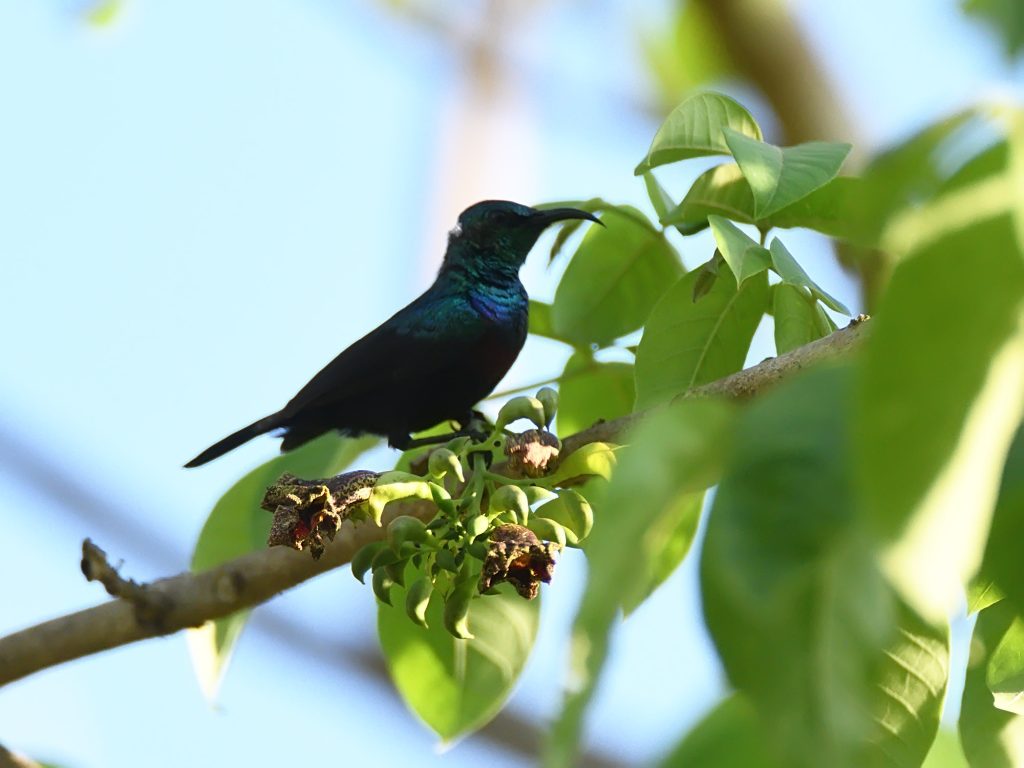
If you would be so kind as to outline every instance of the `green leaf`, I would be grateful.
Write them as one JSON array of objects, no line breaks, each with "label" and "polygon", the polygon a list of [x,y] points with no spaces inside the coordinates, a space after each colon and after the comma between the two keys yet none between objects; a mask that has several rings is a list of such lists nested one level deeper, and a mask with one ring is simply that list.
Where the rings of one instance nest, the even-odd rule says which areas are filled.
[{"label": "green leaf", "polygon": [[785,246],[778,238],[774,238],[770,245],[770,255],[773,268],[786,284],[807,287],[813,295],[832,310],[851,316],[851,312],[846,306],[820,288],[805,272]]},{"label": "green leaf", "polygon": [[680,204],[659,220],[664,225],[676,225],[685,235],[706,227],[709,215],[718,215],[738,222],[752,224],[757,223],[766,230],[774,227],[787,228],[801,227],[815,230],[834,237],[857,241],[862,239],[853,223],[862,183],[860,179],[848,177],[838,177],[799,200],[756,222],[754,211],[754,198],[749,185],[739,166],[734,163],[726,163],[710,169],[698,177]]},{"label": "green leaf", "polygon": [[754,201],[750,187],[738,165],[734,163],[724,163],[707,170],[697,178],[680,204],[659,219],[663,225],[680,225],[690,231],[706,225],[709,215],[718,215],[735,221],[754,224]]},{"label": "green leaf", "polygon": [[648,527],[639,543],[641,555],[638,559],[638,567],[645,572],[643,580],[635,583],[635,588],[623,597],[623,609],[626,616],[635,611],[679,566],[689,551],[695,537],[706,493],[701,491],[680,494],[666,505],[659,518]]},{"label": "green leaf", "polygon": [[884,296],[865,353],[865,365],[856,403],[856,454],[868,513],[876,529],[889,543],[883,559],[887,573],[914,608],[934,621],[944,617],[980,564],[1004,459],[1024,408],[1024,335],[1021,330],[1021,313],[1024,306],[1024,259],[1007,216],[951,234],[899,264]]},{"label": "green leaf", "polygon": [[993,705],[997,708],[1018,715],[1024,715],[1024,619],[1017,615],[1007,628],[994,648],[990,648],[986,674],[986,683],[993,696]]},{"label": "green leaf", "polygon": [[941,727],[922,768],[969,768],[968,764],[961,748],[958,735]]},{"label": "green leaf", "polygon": [[773,314],[776,349],[777,354],[783,354],[824,336],[816,310],[816,302],[805,288],[782,283],[774,288]]},{"label": "green leaf", "polygon": [[637,553],[635,543],[670,510],[681,492],[699,492],[715,482],[728,447],[733,411],[726,403],[708,400],[683,402],[669,407],[641,423],[636,432],[628,436],[628,447],[603,498],[595,501],[601,519],[588,540],[588,582],[573,626],[571,676],[563,711],[554,726],[544,756],[544,766],[570,765],[577,746],[583,715],[593,692],[606,656],[609,632],[622,603],[640,589],[648,575],[636,567]]},{"label": "green leaf", "polygon": [[557,433],[564,437],[585,429],[601,419],[610,420],[627,414],[631,411],[635,396],[633,364],[619,362],[597,363],[587,351],[578,351],[568,360],[559,382],[559,407],[556,418]]},{"label": "green leaf", "polygon": [[578,345],[606,344],[641,327],[659,297],[684,272],[678,256],[659,231],[637,210],[627,206],[606,209],[602,219],[606,226],[590,228],[568,266],[558,286],[552,310],[552,325],[556,336]]},{"label": "green leaf", "polygon": [[[967,610],[968,614],[976,613],[1000,601],[1005,597],[1002,591],[996,583],[989,578],[972,580],[968,587],[967,604]],[[996,526],[994,518],[992,533],[989,543],[992,544],[992,539],[996,534]]]},{"label": "green leaf", "polygon": [[760,140],[762,136],[760,128],[747,110],[729,96],[709,91],[691,96],[674,109],[655,135],[647,155],[634,170],[636,176],[658,166],[696,157],[730,153],[723,135],[723,129],[730,128],[741,134]]},{"label": "green leaf", "polygon": [[898,635],[886,649],[880,668],[875,671],[873,679],[875,683],[872,710],[875,727],[858,765],[867,768],[915,768],[921,765],[930,751],[939,726],[949,673],[949,634],[947,626],[936,628],[922,619],[905,604],[899,604]]},{"label": "green leaf", "polygon": [[1001,37],[1007,58],[1017,57],[1024,48],[1024,6],[1017,0],[963,0],[962,4],[966,13],[976,17],[987,24],[993,33]]},{"label": "green leaf", "polygon": [[499,587],[500,594],[474,598],[469,618],[473,640],[459,640],[445,630],[442,618],[443,602],[438,590],[433,591],[425,616],[429,629],[416,625],[406,616],[406,591],[398,586],[391,588],[394,607],[378,604],[378,630],[382,649],[391,675],[399,692],[411,710],[445,741],[451,741],[483,726],[497,713],[511,692],[525,664],[535,639],[538,623],[540,600],[524,601],[504,584]]},{"label": "green leaf", "polygon": [[760,221],[794,203],[820,188],[836,177],[851,148],[849,144],[822,142],[811,142],[782,149],[726,127],[724,133],[726,142],[750,186],[753,195],[755,218]]},{"label": "green leaf", "polygon": [[[616,207],[599,197],[595,197],[587,200],[579,200],[552,202],[536,206],[540,210],[566,207],[571,207],[593,213]],[[586,221],[579,219],[573,219],[562,223],[559,227],[549,253],[549,264],[556,259],[568,241]]]},{"label": "green leaf", "polygon": [[709,216],[708,221],[713,233],[719,251],[732,271],[738,285],[742,286],[747,279],[767,269],[772,257],[767,250],[728,220],[717,216]]},{"label": "green leaf", "polygon": [[784,763],[778,761],[770,752],[770,743],[764,733],[756,712],[743,694],[733,693],[719,704],[695,726],[660,764],[658,768],[783,768]]},{"label": "green leaf", "polygon": [[1018,429],[1007,455],[982,566],[980,573],[971,584],[968,595],[968,611],[976,611],[996,602],[1005,596],[1015,605],[1018,612],[1024,614],[1024,559],[1021,555],[1019,542],[1024,541],[1024,429]]},{"label": "green leaf", "polygon": [[879,244],[883,233],[896,215],[909,209],[915,209],[938,195],[949,175],[949,160],[951,153],[947,148],[979,121],[972,110],[964,110],[928,127],[901,144],[875,157],[863,174],[861,188],[854,199],[854,225],[859,231],[860,241],[866,244]]},{"label": "green leaf", "polygon": [[675,203],[668,193],[661,185],[651,172],[644,172],[643,178],[648,196],[655,211],[659,219],[663,219],[671,209],[675,208]]},{"label": "green leaf", "polygon": [[529,304],[529,333],[539,336],[556,340],[561,340],[554,332],[551,319],[551,305],[530,299]]},{"label": "green leaf", "polygon": [[1023,619],[1009,601],[1002,601],[981,611],[976,622],[961,705],[959,728],[962,745],[969,764],[974,768],[1016,768],[1024,763],[1024,718],[1004,709],[997,708],[987,681],[992,657],[1004,639]]},{"label": "green leaf", "polygon": [[858,178],[841,176],[835,178],[796,202],[781,209],[760,222],[762,227],[795,228],[800,227],[814,230],[833,237],[860,244],[870,244],[856,224],[856,206],[864,183]]},{"label": "green leaf", "polygon": [[[205,570],[254,550],[265,548],[272,516],[260,507],[266,489],[286,472],[308,479],[329,477],[342,471],[364,452],[379,442],[376,437],[343,438],[331,432],[289,453],[274,458],[251,471],[233,485],[217,502],[207,519],[197,540],[191,563],[192,571]],[[249,611],[245,610],[188,630],[186,636],[194,670],[204,696],[211,701],[215,698],[235,645],[248,618]]]},{"label": "green leaf", "polygon": [[691,387],[713,381],[740,369],[745,361],[752,338],[768,305],[767,274],[762,273],[750,278],[738,290],[732,274],[724,270],[717,276],[711,289],[697,301],[693,300],[694,285],[701,271],[694,270],[676,283],[656,305],[646,325],[637,353],[635,366],[637,399],[635,410],[642,410],[667,401]]},{"label": "green leaf", "polygon": [[849,369],[823,368],[796,377],[754,401],[744,413],[733,438],[736,450],[720,483],[709,518],[701,563],[703,603],[706,622],[732,684],[749,696],[789,766],[854,767],[872,728],[873,676],[894,626],[890,595],[876,565],[870,537],[859,526],[849,468],[847,415],[853,376]]}]

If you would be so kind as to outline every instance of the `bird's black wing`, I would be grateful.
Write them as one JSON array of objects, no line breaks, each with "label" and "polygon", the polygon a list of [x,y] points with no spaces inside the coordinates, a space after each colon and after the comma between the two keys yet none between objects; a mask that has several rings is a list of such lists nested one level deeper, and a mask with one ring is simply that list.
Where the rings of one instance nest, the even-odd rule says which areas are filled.
[{"label": "bird's black wing", "polygon": [[347,348],[323,368],[287,403],[281,414],[286,417],[303,411],[324,408],[351,398],[405,381],[411,384],[431,377],[458,363],[466,348],[476,342],[485,331],[485,322],[466,300],[447,298],[441,299],[425,294]]}]

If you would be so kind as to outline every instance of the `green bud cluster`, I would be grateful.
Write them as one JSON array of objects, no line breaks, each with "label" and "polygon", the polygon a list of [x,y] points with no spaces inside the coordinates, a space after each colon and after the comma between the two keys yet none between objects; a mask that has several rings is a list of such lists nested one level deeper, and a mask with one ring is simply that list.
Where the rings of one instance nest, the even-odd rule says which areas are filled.
[{"label": "green bud cluster", "polygon": [[[377,599],[391,606],[394,587],[405,588],[404,607],[410,621],[427,628],[430,615],[441,618],[444,628],[456,638],[471,639],[470,610],[474,599],[481,597],[481,572],[492,548],[491,534],[500,527],[521,526],[556,549],[580,546],[594,525],[591,505],[576,489],[559,487],[562,483],[588,474],[607,478],[614,459],[611,445],[585,451],[583,456],[565,463],[571,476],[557,470],[543,477],[524,479],[510,478],[491,470],[496,446],[504,445],[507,425],[524,417],[542,431],[553,421],[558,404],[558,392],[546,386],[533,397],[517,397],[507,401],[486,441],[476,443],[463,436],[430,451],[425,461],[407,458],[399,464],[404,467],[425,467],[421,474],[405,471],[384,472],[378,479],[366,503],[369,515],[378,525],[386,525],[386,540],[367,544],[356,553],[351,563],[353,575],[363,583],[368,573]],[[418,499],[428,502],[425,515],[401,515],[383,523],[386,505],[402,499]],[[441,609],[435,614],[429,610],[434,602]]]}]

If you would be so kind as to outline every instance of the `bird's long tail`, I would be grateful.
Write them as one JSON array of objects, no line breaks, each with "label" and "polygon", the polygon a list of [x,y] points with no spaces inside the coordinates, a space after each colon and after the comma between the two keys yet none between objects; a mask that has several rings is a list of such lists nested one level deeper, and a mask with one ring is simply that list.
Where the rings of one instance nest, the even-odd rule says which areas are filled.
[{"label": "bird's long tail", "polygon": [[187,468],[197,467],[215,459],[255,437],[265,433],[281,425],[280,413],[276,413],[257,421],[233,433],[209,447],[184,465]]}]

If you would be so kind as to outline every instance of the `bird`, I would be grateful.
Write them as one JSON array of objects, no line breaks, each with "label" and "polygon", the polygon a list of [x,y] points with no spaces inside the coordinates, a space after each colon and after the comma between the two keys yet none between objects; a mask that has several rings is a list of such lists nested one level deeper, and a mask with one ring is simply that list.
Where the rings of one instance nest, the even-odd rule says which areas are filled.
[{"label": "bird", "polygon": [[290,451],[331,430],[349,436],[375,434],[386,438],[390,446],[401,450],[451,439],[451,435],[413,440],[412,434],[447,421],[457,422],[463,430],[451,434],[467,434],[474,406],[493,391],[518,356],[527,336],[529,302],[518,272],[544,229],[557,222],[579,218],[604,225],[591,212],[569,207],[540,209],[504,200],[482,200],[463,211],[448,236],[447,249],[435,281],[423,294],[340,353],[308,382],[282,409],[258,420],[215,443],[184,465],[188,468],[204,465],[255,437],[281,429],[281,452]]}]

